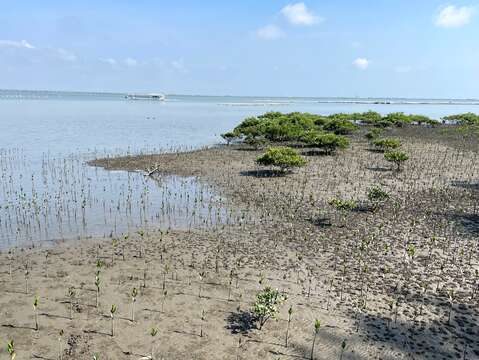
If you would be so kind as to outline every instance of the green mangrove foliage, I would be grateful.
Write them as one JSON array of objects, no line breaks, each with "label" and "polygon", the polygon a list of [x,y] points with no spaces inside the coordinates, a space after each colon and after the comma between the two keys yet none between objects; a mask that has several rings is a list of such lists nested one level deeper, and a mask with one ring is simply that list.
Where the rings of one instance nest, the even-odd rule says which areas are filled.
[{"label": "green mangrove foliage", "polygon": [[382,151],[382,152],[399,148],[401,146],[401,142],[397,139],[393,138],[380,138],[373,140],[372,144],[375,146],[378,151]]},{"label": "green mangrove foliage", "polygon": [[403,163],[409,159],[409,157],[405,152],[401,151],[389,151],[384,154],[384,158],[388,161],[394,163],[396,166],[396,170],[399,171],[401,170],[401,164]]},{"label": "green mangrove foliage", "polygon": [[238,138],[237,134],[236,134],[233,132],[227,132],[221,135],[221,137],[226,141],[228,145],[233,141]]},{"label": "green mangrove foliage", "polygon": [[425,116],[421,115],[417,115],[413,114],[407,115],[401,112],[394,112],[396,113],[391,113],[383,117],[381,121],[381,125],[386,127],[390,126],[394,126],[401,127],[408,124],[415,124],[420,125],[424,124],[433,125],[437,125],[438,122]]},{"label": "green mangrove foliage", "polygon": [[385,190],[379,186],[375,185],[368,189],[367,197],[371,204],[371,207],[373,211],[377,211],[383,203],[387,201],[390,198],[390,194]]},{"label": "green mangrove foliage", "polygon": [[279,308],[286,299],[286,296],[280,293],[279,290],[267,286],[261,291],[257,294],[255,304],[254,302],[252,311],[259,323],[260,331],[268,319],[272,318],[276,318],[279,312]]},{"label": "green mangrove foliage", "polygon": [[322,133],[315,131],[310,131],[306,133],[301,139],[308,147],[321,149],[325,153],[329,155],[333,153],[338,149],[343,149],[349,147],[349,141],[346,137],[341,135],[337,135],[333,133]]},{"label": "green mangrove foliage", "polygon": [[466,113],[453,115],[443,117],[442,120],[459,124],[460,125],[479,125],[479,115],[472,113],[468,112],[470,113]]},{"label": "green mangrove foliage", "polygon": [[280,168],[281,172],[291,171],[292,168],[296,167],[300,167],[306,165],[306,160],[302,157],[301,157],[297,151],[291,148],[287,147],[273,147],[268,149],[265,153],[256,159],[256,162],[260,165],[267,166],[271,166]]},{"label": "green mangrove foliage", "polygon": [[230,138],[234,135],[237,138],[246,141],[253,139],[262,139],[273,142],[299,142],[306,132],[312,131],[321,132],[319,131],[332,132],[338,134],[348,134],[357,129],[357,126],[349,120],[341,117],[336,117],[336,115],[326,116],[295,112],[293,113],[285,114],[278,112],[270,112],[259,116],[247,118],[234,129],[229,136]]},{"label": "green mangrove foliage", "polygon": [[350,211],[354,210],[358,208],[358,202],[355,200],[344,200],[336,198],[332,199],[327,203],[332,206],[338,210],[346,211]]},{"label": "green mangrove foliage", "polygon": [[383,131],[383,129],[379,128],[373,128],[365,134],[365,137],[369,140],[373,140],[379,138]]},{"label": "green mangrove foliage", "polygon": [[[293,112],[291,113],[269,112],[259,116],[246,118],[232,130],[221,135],[228,144],[234,141],[243,141],[256,147],[266,142],[280,143],[285,142],[302,142],[307,133],[330,133],[338,135],[349,135],[358,129],[360,125],[365,125],[380,129],[390,127],[399,127],[410,124],[421,124],[436,125],[437,121],[421,115],[405,114],[401,112],[391,113],[384,116],[374,111],[369,111],[362,113],[340,113],[328,115],[320,115],[308,113]],[[462,114],[455,117],[445,117],[453,121],[468,122],[477,122],[477,115],[471,114]],[[371,131],[366,137],[371,140],[379,137],[379,131]]]}]

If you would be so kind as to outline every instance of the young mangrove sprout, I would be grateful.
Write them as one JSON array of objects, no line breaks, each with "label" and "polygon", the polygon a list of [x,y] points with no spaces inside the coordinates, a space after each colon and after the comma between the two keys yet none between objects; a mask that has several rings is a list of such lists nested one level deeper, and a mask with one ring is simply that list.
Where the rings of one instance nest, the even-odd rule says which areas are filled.
[{"label": "young mangrove sprout", "polygon": [[71,287],[68,289],[68,293],[67,295],[69,299],[69,315],[71,321],[73,318],[73,307],[75,299],[75,291],[73,287]]},{"label": "young mangrove sprout", "polygon": [[35,330],[37,331],[39,330],[38,319],[38,310],[39,300],[37,296],[34,297],[33,306],[34,312],[35,326]]},{"label": "young mangrove sprout", "polygon": [[152,336],[151,351],[151,360],[155,359],[154,358],[154,350],[155,338],[158,333],[158,329],[156,328],[151,328],[150,332],[151,338]]},{"label": "young mangrove sprout", "polygon": [[203,325],[206,320],[205,313],[205,312],[203,309],[201,315],[200,333],[200,337],[203,337]]},{"label": "young mangrove sprout", "polygon": [[285,342],[285,347],[288,347],[289,334],[290,324],[292,316],[293,310],[292,306],[290,306],[290,308],[288,310],[288,320],[286,333]]},{"label": "young mangrove sprout", "polygon": [[131,294],[132,304],[131,317],[131,321],[134,322],[135,320],[135,306],[136,300],[138,293],[138,291],[136,287],[135,286],[132,290]]},{"label": "young mangrove sprout", "polygon": [[7,351],[9,355],[11,360],[14,360],[16,356],[15,348],[14,346],[14,342],[15,341],[11,340],[7,343]]},{"label": "young mangrove sprout", "polygon": [[199,272],[200,281],[198,293],[198,297],[201,298],[201,293],[204,277],[205,279],[206,273],[205,271],[200,271],[202,272]]},{"label": "young mangrove sprout", "polygon": [[163,293],[162,303],[161,308],[161,312],[164,312],[164,305],[166,301],[168,293],[168,291],[166,290],[164,290]]},{"label": "young mangrove sprout", "polygon": [[114,316],[117,311],[117,307],[114,303],[113,305],[111,305],[110,313],[111,321],[111,335],[113,338],[114,334]]},{"label": "young mangrove sprout", "polygon": [[311,350],[310,359],[313,360],[314,358],[314,350],[316,339],[320,329],[321,325],[321,324],[320,320],[316,319],[314,323],[314,336]]},{"label": "young mangrove sprout", "polygon": [[62,340],[64,332],[62,328],[59,332],[58,343],[59,341],[59,360],[62,360],[63,358],[63,357]]},{"label": "young mangrove sprout", "polygon": [[100,285],[101,281],[100,280],[99,273],[98,271],[95,277],[96,296],[96,306],[98,309],[99,303]]},{"label": "young mangrove sprout", "polygon": [[346,340],[343,340],[341,344],[341,350],[339,360],[342,360],[343,359],[343,355],[345,350],[347,346]]},{"label": "young mangrove sprout", "polygon": [[29,273],[28,264],[25,264],[25,269],[24,273],[25,281],[25,294],[28,294],[28,289],[29,289],[28,285]]}]

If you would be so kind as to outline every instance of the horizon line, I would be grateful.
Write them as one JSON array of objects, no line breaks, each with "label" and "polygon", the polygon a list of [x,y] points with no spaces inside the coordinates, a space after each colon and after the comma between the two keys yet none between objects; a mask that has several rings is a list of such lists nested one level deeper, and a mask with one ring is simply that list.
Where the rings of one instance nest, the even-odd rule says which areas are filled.
[{"label": "horizon line", "polygon": [[[172,93],[160,92],[167,96],[178,96],[201,97],[231,97],[254,98],[260,98],[262,97],[284,99],[361,99],[395,99],[418,100],[447,100],[470,101],[479,101],[479,98],[460,98],[452,97],[448,98],[440,97],[442,98],[430,97],[409,97],[387,96],[378,97],[374,96],[305,96],[293,95],[289,96],[267,95],[237,95],[225,94],[221,95],[203,94],[190,94]],[[98,90],[94,91],[80,90],[57,90],[35,89],[22,89],[0,88],[1,92],[9,91],[14,92],[35,92],[77,94],[91,94],[112,95],[145,94],[154,93],[154,91],[118,91]]]}]

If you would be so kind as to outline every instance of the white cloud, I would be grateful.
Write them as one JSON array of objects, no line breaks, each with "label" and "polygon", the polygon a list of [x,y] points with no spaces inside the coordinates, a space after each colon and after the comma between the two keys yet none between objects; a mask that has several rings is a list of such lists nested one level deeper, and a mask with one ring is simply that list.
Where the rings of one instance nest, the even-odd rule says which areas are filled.
[{"label": "white cloud", "polygon": [[278,26],[274,25],[267,25],[257,30],[256,34],[260,39],[267,40],[272,40],[280,38],[285,34],[283,32]]},{"label": "white cloud", "polygon": [[64,49],[60,48],[56,50],[56,51],[59,57],[63,60],[71,62],[75,62],[78,59],[76,55],[73,53]]},{"label": "white cloud", "polygon": [[470,21],[474,13],[474,8],[467,6],[457,7],[453,5],[450,5],[443,8],[442,9],[437,16],[436,21],[436,26],[448,28],[460,27],[468,24]]},{"label": "white cloud", "polygon": [[357,59],[353,61],[353,65],[359,69],[362,70],[366,70],[369,66],[370,62],[368,59],[364,58],[357,58]]},{"label": "white cloud", "polygon": [[395,67],[394,71],[395,70],[398,73],[408,73],[412,71],[412,67],[407,65],[403,66],[399,66]]},{"label": "white cloud", "polygon": [[128,66],[133,67],[138,65],[138,61],[135,59],[131,58],[127,58],[124,60],[124,64]]},{"label": "white cloud", "polygon": [[34,49],[36,48],[25,40],[18,41],[8,40],[0,40],[0,47],[12,47],[19,48]]},{"label": "white cloud", "polygon": [[100,61],[113,66],[117,64],[117,61],[115,59],[111,58],[101,58],[99,59]]},{"label": "white cloud", "polygon": [[299,25],[310,26],[314,24],[323,20],[322,18],[315,15],[309,10],[303,2],[293,4],[289,4],[281,9],[281,14],[285,16],[285,17],[291,24],[295,25]]}]

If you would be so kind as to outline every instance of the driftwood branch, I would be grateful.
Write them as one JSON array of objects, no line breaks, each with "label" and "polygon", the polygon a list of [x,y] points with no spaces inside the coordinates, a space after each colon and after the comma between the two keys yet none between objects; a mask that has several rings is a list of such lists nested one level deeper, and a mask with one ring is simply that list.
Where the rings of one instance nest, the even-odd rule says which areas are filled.
[{"label": "driftwood branch", "polygon": [[159,169],[159,165],[158,164],[154,164],[156,165],[152,168],[147,168],[145,176],[151,177],[154,174],[160,171]]}]

